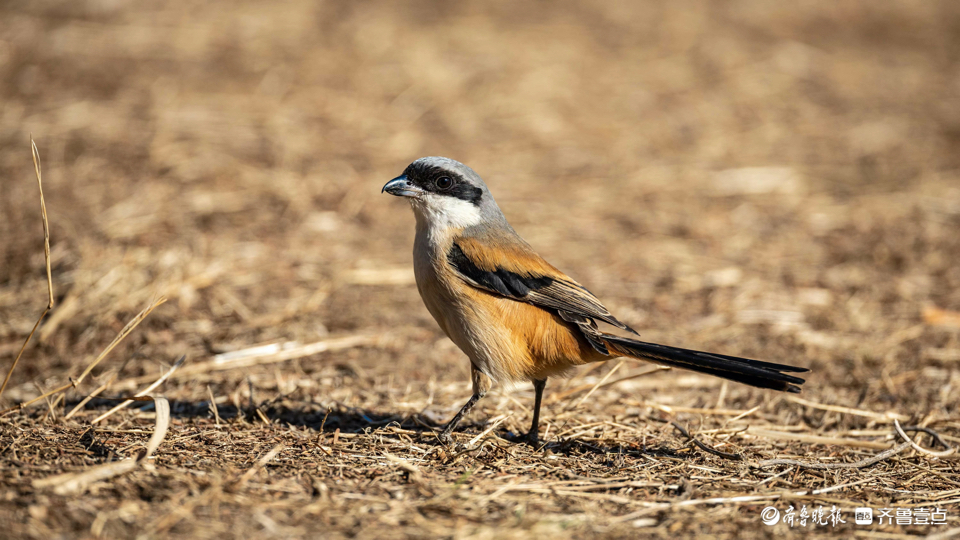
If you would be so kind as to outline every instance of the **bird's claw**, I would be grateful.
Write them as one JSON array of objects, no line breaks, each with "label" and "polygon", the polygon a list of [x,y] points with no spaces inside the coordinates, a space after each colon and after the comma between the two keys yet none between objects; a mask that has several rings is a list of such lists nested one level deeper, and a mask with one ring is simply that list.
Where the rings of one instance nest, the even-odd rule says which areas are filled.
[{"label": "bird's claw", "polygon": [[531,432],[522,437],[521,441],[527,444],[535,450],[539,449],[539,441],[538,434],[534,432]]},{"label": "bird's claw", "polygon": [[439,434],[437,438],[438,438],[439,442],[446,446],[451,446],[456,443],[453,438],[449,432],[445,431]]}]

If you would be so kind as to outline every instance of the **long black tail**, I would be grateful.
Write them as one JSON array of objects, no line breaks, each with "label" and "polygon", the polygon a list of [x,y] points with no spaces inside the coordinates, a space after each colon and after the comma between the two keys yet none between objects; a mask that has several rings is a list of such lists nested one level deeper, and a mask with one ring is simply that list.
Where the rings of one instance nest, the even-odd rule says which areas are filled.
[{"label": "long black tail", "polygon": [[649,361],[668,366],[677,367],[708,374],[753,386],[794,393],[798,393],[805,380],[783,372],[805,372],[809,369],[705,352],[685,349],[638,341],[608,334],[602,334],[601,338],[611,351],[621,355]]}]

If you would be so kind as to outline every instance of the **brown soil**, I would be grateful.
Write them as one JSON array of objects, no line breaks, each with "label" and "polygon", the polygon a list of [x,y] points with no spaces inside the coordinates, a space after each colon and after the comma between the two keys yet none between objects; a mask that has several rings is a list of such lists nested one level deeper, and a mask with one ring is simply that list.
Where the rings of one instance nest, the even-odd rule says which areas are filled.
[{"label": "brown soil", "polygon": [[[9,537],[201,538],[312,537],[621,537],[865,535],[884,538],[953,531],[960,527],[960,462],[907,449],[867,467],[818,470],[789,465],[756,466],[777,457],[819,464],[853,463],[900,444],[891,419],[932,429],[952,445],[960,443],[960,8],[957,2],[614,2],[87,1],[0,3],[0,370],[10,366],[47,300],[42,231],[28,135],[33,133],[42,156],[56,306],[28,346],[0,404],[8,408],[76,378],[133,317],[158,295],[168,297],[75,389],[0,417],[0,526]],[[469,417],[455,447],[438,446],[433,432],[469,397],[469,364],[429,317],[411,280],[412,217],[406,203],[379,192],[412,158],[441,154],[466,162],[482,174],[513,225],[544,257],[582,282],[647,340],[810,367],[801,400],[680,371],[650,372],[648,364],[612,362],[548,384],[542,420],[543,451],[510,442],[530,422],[531,387],[497,388]],[[103,398],[129,396],[155,379],[183,354],[186,364],[156,391],[172,402],[173,424],[154,456],[132,472],[62,495],[33,481],[137,455],[154,429],[153,409],[133,406],[92,427],[91,421],[117,403],[97,397],[64,420],[81,399],[111,379]],[[215,369],[215,355],[271,343],[312,343],[354,335],[364,344],[284,360],[266,356],[243,368]],[[947,525],[853,525],[853,507],[946,508]],[[842,507],[847,524],[767,527],[759,519],[763,507]],[[691,444],[672,419],[707,446],[745,458],[732,461]],[[944,450],[928,435],[913,433],[921,448]]]}]

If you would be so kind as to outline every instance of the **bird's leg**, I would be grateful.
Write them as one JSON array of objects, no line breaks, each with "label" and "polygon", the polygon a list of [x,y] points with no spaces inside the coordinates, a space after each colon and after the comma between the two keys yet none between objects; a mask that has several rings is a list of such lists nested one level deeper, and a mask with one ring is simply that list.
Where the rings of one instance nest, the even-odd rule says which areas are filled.
[{"label": "bird's leg", "polygon": [[535,449],[538,445],[538,440],[539,416],[543,392],[546,384],[546,379],[539,379],[533,381],[535,392],[535,402],[533,412],[532,426],[526,437],[527,442]]},{"label": "bird's leg", "polygon": [[447,444],[452,443],[452,438],[451,434],[456,428],[464,416],[468,414],[480,399],[484,397],[490,386],[490,379],[471,363],[471,377],[473,385],[473,394],[471,397],[454,417],[444,428],[439,437],[440,441]]},{"label": "bird's leg", "polygon": [[478,393],[475,392],[471,397],[454,417],[445,427],[439,436],[440,441],[447,444],[453,442],[451,434],[455,429],[461,420],[463,416],[469,413],[476,403],[484,396],[484,392]]}]

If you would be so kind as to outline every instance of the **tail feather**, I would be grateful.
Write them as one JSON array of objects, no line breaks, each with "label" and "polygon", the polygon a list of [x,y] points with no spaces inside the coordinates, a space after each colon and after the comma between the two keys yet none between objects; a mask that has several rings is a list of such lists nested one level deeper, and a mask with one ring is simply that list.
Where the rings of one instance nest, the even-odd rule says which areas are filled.
[{"label": "tail feather", "polygon": [[677,367],[708,374],[757,387],[772,389],[799,394],[803,379],[783,372],[805,372],[809,369],[724,355],[703,352],[638,341],[609,334],[602,334],[601,338],[611,351],[621,355],[649,361],[668,366]]}]

